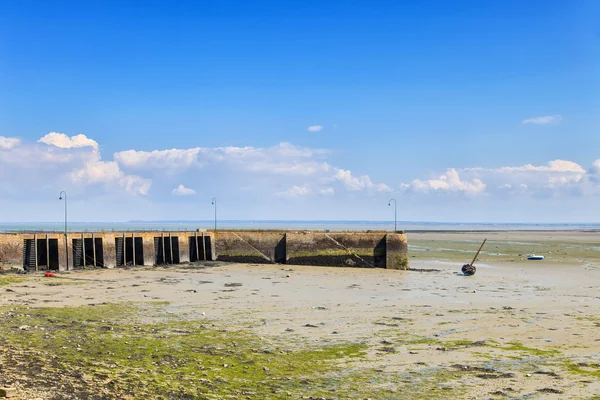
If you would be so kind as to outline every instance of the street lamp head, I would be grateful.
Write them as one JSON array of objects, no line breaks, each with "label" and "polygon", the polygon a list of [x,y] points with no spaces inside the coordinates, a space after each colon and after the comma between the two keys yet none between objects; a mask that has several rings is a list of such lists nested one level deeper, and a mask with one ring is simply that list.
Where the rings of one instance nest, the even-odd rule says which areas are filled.
[{"label": "street lamp head", "polygon": [[62,200],[62,194],[59,198],[59,200]]}]

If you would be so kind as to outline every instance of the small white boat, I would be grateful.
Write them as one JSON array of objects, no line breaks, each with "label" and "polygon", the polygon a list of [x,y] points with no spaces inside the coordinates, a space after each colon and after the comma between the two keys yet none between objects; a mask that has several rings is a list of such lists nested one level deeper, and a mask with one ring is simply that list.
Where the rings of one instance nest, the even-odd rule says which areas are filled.
[{"label": "small white boat", "polygon": [[544,260],[545,258],[545,257],[541,255],[537,255],[531,254],[533,255],[528,255],[527,258],[529,260]]}]

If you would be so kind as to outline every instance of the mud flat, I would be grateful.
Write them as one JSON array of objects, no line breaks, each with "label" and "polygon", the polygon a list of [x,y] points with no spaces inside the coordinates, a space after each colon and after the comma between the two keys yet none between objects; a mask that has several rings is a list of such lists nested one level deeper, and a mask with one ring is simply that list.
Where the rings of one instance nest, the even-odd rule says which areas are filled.
[{"label": "mud flat", "polygon": [[[102,270],[61,273],[59,278],[46,278],[40,275],[0,275],[0,386],[15,386],[22,399],[213,399],[232,398],[421,399],[450,398],[579,399],[600,397],[600,262],[595,253],[599,234],[576,233],[539,239],[539,233],[499,233],[488,236],[490,254],[498,245],[498,255],[484,254],[474,277],[464,277],[458,273],[482,234],[410,234],[410,245],[442,250],[411,250],[411,271],[251,264],[209,264],[173,267]],[[544,262],[521,261],[519,254],[536,252],[550,257]]]}]

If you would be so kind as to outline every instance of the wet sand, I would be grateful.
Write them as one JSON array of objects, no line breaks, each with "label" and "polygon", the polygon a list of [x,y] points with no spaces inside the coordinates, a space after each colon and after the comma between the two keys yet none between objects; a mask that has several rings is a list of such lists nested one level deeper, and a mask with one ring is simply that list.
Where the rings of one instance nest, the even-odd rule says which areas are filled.
[{"label": "wet sand", "polygon": [[[212,264],[208,267],[182,266],[176,267],[78,271],[52,278],[32,276],[23,282],[0,288],[0,306],[52,307],[131,302],[168,302],[166,310],[189,320],[201,319],[226,329],[251,330],[272,346],[299,347],[354,342],[368,345],[365,357],[347,367],[382,377],[375,385],[390,392],[389,398],[402,398],[402,382],[435,370],[468,370],[460,380],[451,375],[435,384],[440,388],[459,389],[465,398],[587,398],[600,395],[600,260],[591,256],[599,234],[554,233],[540,240],[537,233],[492,234],[492,245],[532,248],[534,243],[561,249],[585,245],[584,257],[574,254],[554,262],[532,262],[486,256],[477,265],[477,274],[471,277],[461,276],[459,267],[469,258],[459,261],[453,252],[445,259],[428,259],[420,254],[411,259],[411,271],[371,269],[235,264]],[[481,234],[415,234],[408,243],[432,244],[458,241],[467,253]]]}]

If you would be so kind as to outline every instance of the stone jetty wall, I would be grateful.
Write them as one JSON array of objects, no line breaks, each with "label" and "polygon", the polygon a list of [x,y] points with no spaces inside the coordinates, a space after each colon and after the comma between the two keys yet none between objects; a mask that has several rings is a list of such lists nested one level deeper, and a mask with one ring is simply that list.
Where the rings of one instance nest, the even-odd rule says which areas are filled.
[{"label": "stone jetty wall", "polygon": [[230,262],[375,268],[407,269],[407,238],[404,233],[376,232],[348,232],[253,230],[239,230],[199,231],[191,232],[133,232],[69,233],[67,237],[61,233],[0,233],[0,269],[23,268],[30,271],[51,270],[68,270],[95,267],[111,268],[136,265],[148,265],[175,264],[200,261],[223,261]]}]

